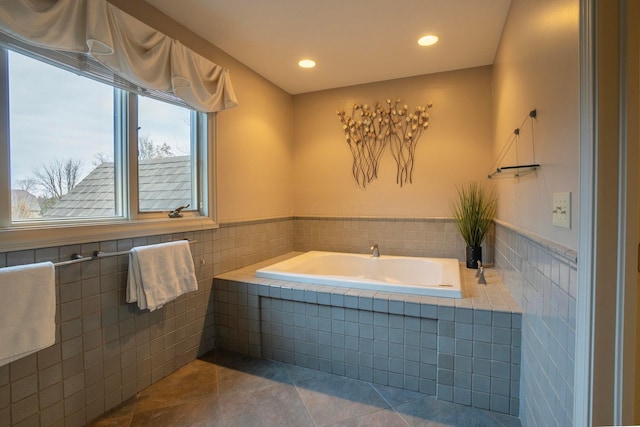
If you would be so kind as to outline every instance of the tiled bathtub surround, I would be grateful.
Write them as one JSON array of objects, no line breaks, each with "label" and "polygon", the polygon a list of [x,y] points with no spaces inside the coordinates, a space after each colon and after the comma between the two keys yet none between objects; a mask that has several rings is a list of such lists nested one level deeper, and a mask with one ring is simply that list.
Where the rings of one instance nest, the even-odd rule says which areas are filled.
[{"label": "tiled bathtub surround", "polygon": [[215,321],[218,347],[251,355],[268,358],[370,382],[436,395],[439,399],[518,416],[520,386],[520,310],[502,283],[496,271],[487,270],[488,287],[475,284],[472,271],[463,269],[463,286],[471,297],[458,300],[314,285],[258,278],[254,276],[255,269],[284,258],[280,258],[217,276],[214,282]]},{"label": "tiled bathtub surround", "polygon": [[214,275],[292,251],[293,223],[291,219],[221,225],[220,229],[113,241],[106,241],[77,245],[0,253],[0,267],[40,262],[68,260],[73,252],[89,256],[96,250],[107,252],[127,250],[134,246],[184,238],[195,240],[191,245],[200,290],[183,296],[154,312],[142,311],[124,301],[128,262],[126,255],[60,267],[56,269],[57,310],[56,315],[57,332],[54,346],[0,368],[0,426],[81,426],[212,348],[215,342],[211,298],[211,288]]},{"label": "tiled bathtub surround", "polygon": [[577,256],[575,252],[542,240],[502,223],[496,225],[496,263],[503,275],[503,279],[522,308],[522,363],[521,406],[520,415],[523,426],[572,426],[576,316],[577,272]]}]

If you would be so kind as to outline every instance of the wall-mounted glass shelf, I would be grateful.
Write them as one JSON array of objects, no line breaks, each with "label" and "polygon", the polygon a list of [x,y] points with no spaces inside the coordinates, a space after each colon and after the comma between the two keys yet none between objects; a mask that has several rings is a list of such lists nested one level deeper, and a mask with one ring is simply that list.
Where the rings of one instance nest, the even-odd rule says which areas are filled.
[{"label": "wall-mounted glass shelf", "polygon": [[518,177],[526,175],[530,173],[534,172],[540,168],[540,164],[527,164],[529,165],[506,166],[500,167],[496,169],[496,171],[488,175],[488,179],[503,177]]},{"label": "wall-mounted glass shelf", "polygon": [[[488,174],[488,179],[496,178],[519,177],[529,174],[536,171],[540,168],[540,164],[535,163],[535,141],[534,124],[537,117],[537,110],[535,109],[530,111],[523,121],[520,127],[516,128],[505,143],[492,167],[496,170]],[[513,146],[518,144],[522,128],[528,123],[530,124],[531,134],[531,164],[519,164],[517,148],[514,161],[518,164],[514,166],[497,166],[504,161],[507,154]]]}]

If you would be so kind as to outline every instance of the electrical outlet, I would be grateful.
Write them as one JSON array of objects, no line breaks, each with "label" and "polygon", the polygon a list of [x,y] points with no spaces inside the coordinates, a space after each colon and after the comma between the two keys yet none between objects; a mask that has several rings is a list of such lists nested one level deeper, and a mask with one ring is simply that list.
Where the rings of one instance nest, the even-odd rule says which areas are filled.
[{"label": "electrical outlet", "polygon": [[560,193],[553,193],[552,224],[555,226],[565,228],[571,228],[571,192],[562,192]]}]

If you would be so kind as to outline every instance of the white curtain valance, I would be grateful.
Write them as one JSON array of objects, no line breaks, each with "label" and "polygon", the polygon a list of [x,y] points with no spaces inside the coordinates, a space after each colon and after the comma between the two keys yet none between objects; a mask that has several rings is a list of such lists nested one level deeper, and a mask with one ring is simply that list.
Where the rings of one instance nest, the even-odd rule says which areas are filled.
[{"label": "white curtain valance", "polygon": [[180,43],[131,16],[104,0],[0,0],[0,31],[29,44],[48,49],[87,54],[122,78],[144,89],[172,93],[193,109],[204,112],[216,112],[235,107],[237,102],[227,70],[199,55]]}]

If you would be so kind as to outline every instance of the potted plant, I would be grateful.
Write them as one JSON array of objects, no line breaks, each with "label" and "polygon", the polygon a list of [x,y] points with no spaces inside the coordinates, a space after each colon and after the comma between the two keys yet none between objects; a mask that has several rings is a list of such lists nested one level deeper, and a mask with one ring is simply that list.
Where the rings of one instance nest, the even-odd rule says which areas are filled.
[{"label": "potted plant", "polygon": [[466,264],[467,268],[478,269],[478,263],[482,258],[482,251],[481,244],[490,227],[496,212],[496,198],[493,190],[489,191],[485,187],[475,183],[471,183],[465,186],[458,187],[458,198],[453,205],[453,212],[456,224],[466,244]]}]

